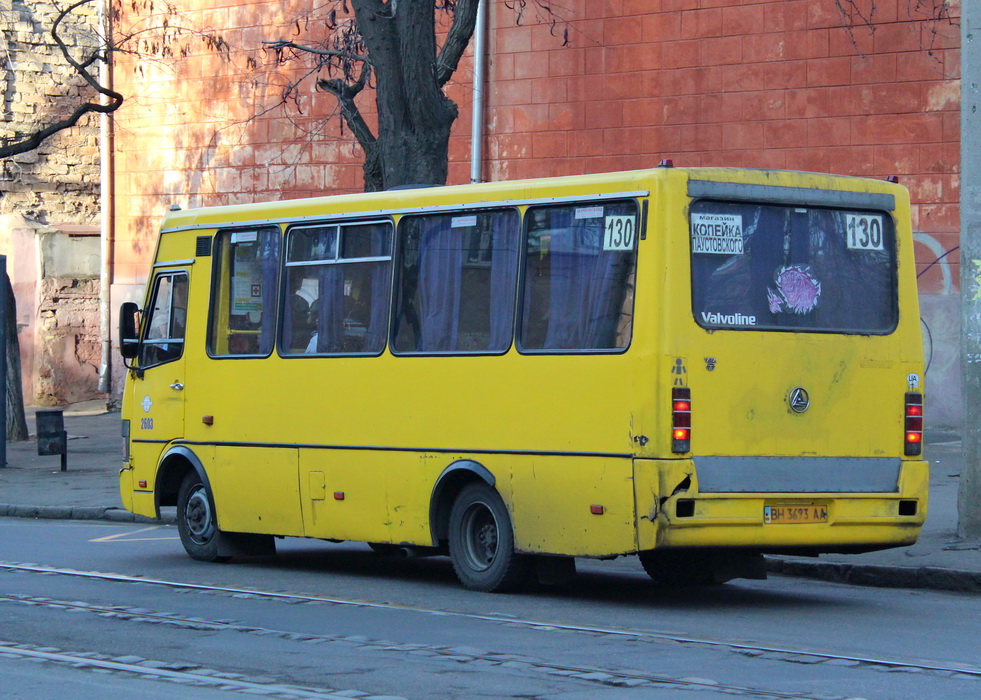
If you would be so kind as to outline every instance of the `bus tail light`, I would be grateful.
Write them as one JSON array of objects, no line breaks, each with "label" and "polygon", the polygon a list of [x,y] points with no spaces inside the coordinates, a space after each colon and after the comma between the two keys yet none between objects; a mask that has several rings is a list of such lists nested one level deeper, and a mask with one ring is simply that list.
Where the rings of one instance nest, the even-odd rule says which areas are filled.
[{"label": "bus tail light", "polygon": [[905,419],[904,423],[905,435],[905,455],[910,456],[922,455],[923,425],[923,398],[921,393],[908,391],[905,395]]},{"label": "bus tail light", "polygon": [[686,453],[690,451],[691,428],[691,393],[689,387],[672,387],[672,453]]}]

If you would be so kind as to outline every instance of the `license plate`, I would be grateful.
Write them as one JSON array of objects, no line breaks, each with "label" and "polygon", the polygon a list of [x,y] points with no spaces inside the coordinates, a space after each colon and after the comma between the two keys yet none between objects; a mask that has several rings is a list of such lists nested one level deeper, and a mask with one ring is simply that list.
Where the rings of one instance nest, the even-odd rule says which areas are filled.
[{"label": "license plate", "polygon": [[764,506],[764,522],[768,524],[793,524],[826,523],[828,519],[828,509],[826,505],[782,505],[780,506]]}]

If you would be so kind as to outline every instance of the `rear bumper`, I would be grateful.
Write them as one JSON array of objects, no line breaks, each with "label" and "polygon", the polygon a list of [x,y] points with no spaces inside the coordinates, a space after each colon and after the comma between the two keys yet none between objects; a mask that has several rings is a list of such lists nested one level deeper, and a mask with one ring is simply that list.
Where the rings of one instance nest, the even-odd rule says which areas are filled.
[{"label": "rear bumper", "polygon": [[[635,460],[634,467],[638,517],[637,526],[638,550],[672,547],[740,547],[762,552],[855,552],[909,545],[916,541],[927,514],[929,467],[926,461],[901,461],[896,486],[888,493],[872,490],[868,492],[704,492],[700,490],[696,464],[691,460]],[[818,523],[765,523],[763,510],[766,506],[819,504],[827,507],[827,521]]]}]

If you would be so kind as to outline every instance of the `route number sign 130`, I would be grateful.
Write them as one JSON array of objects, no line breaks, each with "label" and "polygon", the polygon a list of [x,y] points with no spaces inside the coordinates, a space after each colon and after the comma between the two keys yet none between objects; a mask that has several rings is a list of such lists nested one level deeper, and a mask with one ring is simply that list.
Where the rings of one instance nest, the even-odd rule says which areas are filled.
[{"label": "route number sign 130", "polygon": [[847,248],[857,250],[884,250],[883,216],[879,215],[858,214],[845,213]]},{"label": "route number sign 130", "polygon": [[603,251],[628,251],[633,249],[636,225],[634,216],[606,216]]}]

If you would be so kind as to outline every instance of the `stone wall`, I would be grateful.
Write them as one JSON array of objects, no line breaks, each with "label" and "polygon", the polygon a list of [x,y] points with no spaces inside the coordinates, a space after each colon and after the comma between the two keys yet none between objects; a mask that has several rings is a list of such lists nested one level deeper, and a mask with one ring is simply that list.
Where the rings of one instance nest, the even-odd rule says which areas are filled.
[{"label": "stone wall", "polygon": [[35,405],[51,406],[88,400],[98,395],[98,373],[101,357],[101,345],[99,339],[99,279],[44,278],[41,283],[38,325],[37,331],[46,351],[35,359],[33,397]]},{"label": "stone wall", "polygon": [[[54,405],[99,397],[97,372],[100,361],[98,239],[85,234],[98,233],[100,211],[99,117],[83,116],[79,124],[48,139],[38,149],[0,161],[0,241],[9,257],[8,269],[15,291],[26,403]],[[82,99],[92,94],[61,54],[50,33],[55,16],[64,3],[0,0],[0,88],[3,92],[0,107],[0,141],[10,141],[68,115]],[[63,23],[60,34],[71,47],[96,47],[95,2],[80,8]],[[84,271],[64,259],[84,249]],[[95,257],[94,273],[92,262],[93,244]]]},{"label": "stone wall", "polygon": [[[0,0],[0,55],[3,95],[0,124],[0,140],[7,141],[70,114],[83,95],[90,95],[91,91],[65,60],[49,33],[60,2],[27,2]],[[15,213],[42,223],[95,224],[99,217],[99,118],[88,115],[75,127],[52,137],[34,151],[14,156],[0,165],[0,214]],[[94,46],[95,2],[76,10],[77,20],[66,21],[61,35],[70,45]]]}]

